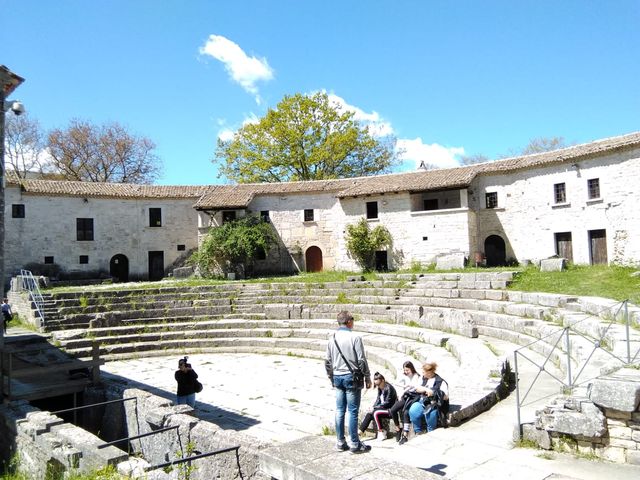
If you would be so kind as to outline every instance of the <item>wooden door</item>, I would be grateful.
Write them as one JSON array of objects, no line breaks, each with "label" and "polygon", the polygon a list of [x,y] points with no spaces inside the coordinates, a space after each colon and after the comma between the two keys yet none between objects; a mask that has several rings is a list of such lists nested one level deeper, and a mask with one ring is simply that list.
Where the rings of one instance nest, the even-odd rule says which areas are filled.
[{"label": "wooden door", "polygon": [[607,254],[606,235],[606,230],[602,229],[603,230],[590,230],[589,233],[590,255],[591,264],[607,264],[608,262]]},{"label": "wooden door", "polygon": [[556,254],[560,257],[567,259],[568,262],[573,262],[572,249],[572,236],[571,232],[561,232],[559,233],[555,233],[555,246]]},{"label": "wooden door", "polygon": [[149,276],[149,280],[153,281],[157,280],[161,280],[164,276],[164,251],[148,251]]},{"label": "wooden door", "polygon": [[316,246],[313,246],[308,248],[305,254],[306,272],[315,272],[322,271],[323,267],[322,252],[320,248]]}]

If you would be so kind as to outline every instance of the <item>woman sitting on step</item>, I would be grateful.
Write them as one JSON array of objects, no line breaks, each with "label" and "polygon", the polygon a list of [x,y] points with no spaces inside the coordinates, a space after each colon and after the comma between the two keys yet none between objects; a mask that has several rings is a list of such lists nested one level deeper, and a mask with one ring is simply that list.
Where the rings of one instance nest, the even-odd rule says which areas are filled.
[{"label": "woman sitting on step", "polygon": [[366,414],[360,426],[360,431],[364,434],[373,419],[375,421],[377,432],[377,440],[381,441],[386,439],[386,434],[383,429],[381,419],[391,417],[389,410],[397,401],[397,394],[395,389],[392,384],[387,383],[384,376],[377,371],[374,375],[374,384],[377,388],[377,396],[372,408]]},{"label": "woman sitting on step", "polygon": [[[416,391],[423,395],[421,401],[413,403],[409,409],[409,416],[413,425],[415,434],[418,435],[422,433],[422,423],[423,417],[426,421],[427,433],[436,429],[439,422],[442,426],[446,426],[446,418],[449,408],[449,396],[448,385],[446,381],[436,373],[437,365],[434,361],[423,364],[423,381],[421,387],[416,387]],[[407,439],[406,434],[409,428],[405,428],[400,444],[406,443]]]},{"label": "woman sitting on step", "polygon": [[399,415],[402,415],[403,419],[406,417],[406,422],[409,423],[408,413],[404,412],[405,406],[410,407],[410,401],[413,397],[412,390],[416,387],[421,385],[422,380],[421,376],[417,373],[416,369],[411,361],[407,361],[403,363],[403,374],[398,383],[398,387],[401,393],[394,405],[390,408],[389,412],[395,426],[396,432],[396,441],[400,441],[402,430],[399,419]]}]

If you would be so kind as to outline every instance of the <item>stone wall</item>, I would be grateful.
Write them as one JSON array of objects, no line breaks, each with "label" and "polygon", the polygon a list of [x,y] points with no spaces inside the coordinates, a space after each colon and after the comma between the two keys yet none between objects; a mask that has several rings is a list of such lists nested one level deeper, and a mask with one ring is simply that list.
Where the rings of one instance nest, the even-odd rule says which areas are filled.
[{"label": "stone wall", "polygon": [[[148,278],[148,251],[163,251],[165,268],[172,264],[181,254],[197,247],[197,213],[192,207],[195,199],[123,199],[74,196],[24,195],[18,186],[8,185],[5,191],[6,214],[5,237],[5,271],[9,276],[30,262],[43,264],[45,256],[51,257],[66,272],[86,273],[91,272],[109,272],[111,258],[118,253],[128,257],[130,278]],[[93,218],[94,241],[78,241],[76,233],[76,218]],[[149,208],[161,208],[162,227],[149,227]],[[11,209],[12,204],[25,204],[25,218],[12,218]],[[80,255],[88,257],[88,263],[79,264]],[[177,251],[177,245],[185,245],[185,251]]]},{"label": "stone wall", "polygon": [[112,446],[100,449],[96,447],[105,441],[79,427],[64,422],[61,418],[33,407],[27,401],[15,401],[0,406],[0,461],[7,463],[17,455],[21,471],[27,474],[28,478],[46,478],[47,471],[54,472],[62,472],[74,470],[88,472],[102,467],[108,464],[115,465],[128,459],[128,454]]},{"label": "stone wall", "polygon": [[[481,176],[474,180],[472,188],[474,192],[470,204],[478,213],[478,249],[483,252],[483,242],[490,234],[500,235],[505,241],[507,249],[506,258],[514,257],[520,260],[539,260],[556,254],[554,233],[570,232],[572,238],[573,262],[577,264],[591,264],[588,230],[606,229],[606,236],[608,260],[618,264],[637,264],[640,260],[640,212],[636,207],[638,196],[630,190],[628,186],[640,181],[640,152],[636,149],[583,160],[573,164],[560,164],[499,175]],[[556,205],[554,197],[554,184],[564,183],[566,188],[566,202]],[[600,197],[596,199],[588,199],[588,183],[589,179],[599,179]],[[486,209],[485,196],[486,192],[498,192],[498,208]]]},{"label": "stone wall", "polygon": [[623,368],[614,373],[596,379],[590,386],[587,397],[558,397],[542,410],[536,412],[535,423],[523,425],[523,438],[534,442],[542,448],[548,450],[569,451],[588,457],[596,457],[615,462],[640,465],[640,370],[636,368]]},{"label": "stone wall", "polygon": [[[247,436],[239,432],[223,430],[214,424],[197,419],[193,414],[193,409],[185,405],[174,406],[172,401],[139,389],[125,388],[118,384],[112,384],[107,387],[109,397],[138,397],[136,402],[125,402],[123,413],[128,437],[146,433],[166,427],[177,426],[177,431],[173,430],[132,441],[132,454],[143,457],[150,465],[156,465],[182,457],[179,452],[191,448],[203,453],[239,445],[239,463],[234,452],[229,452],[201,459],[192,463],[195,469],[190,476],[191,480],[228,479],[240,478],[261,480],[266,478],[259,470],[258,452],[269,446],[252,437]],[[173,474],[178,473],[178,467],[174,467]]]}]

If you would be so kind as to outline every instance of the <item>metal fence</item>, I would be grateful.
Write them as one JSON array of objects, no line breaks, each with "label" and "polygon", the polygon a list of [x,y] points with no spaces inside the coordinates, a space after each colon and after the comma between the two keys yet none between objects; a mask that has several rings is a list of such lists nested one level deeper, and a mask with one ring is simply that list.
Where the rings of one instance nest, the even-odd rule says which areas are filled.
[{"label": "metal fence", "polygon": [[[566,393],[573,392],[576,387],[586,385],[604,372],[589,370],[588,367],[593,365],[596,355],[600,354],[600,358],[607,358],[611,361],[606,368],[611,371],[633,363],[640,359],[640,347],[633,353],[627,300],[602,309],[594,315],[545,335],[514,351],[514,364],[516,379],[517,423],[522,438],[521,410],[527,398],[535,392],[534,388],[544,373],[559,385],[559,389]],[[523,395],[520,379],[520,365],[523,360],[529,362],[539,369]],[[577,339],[584,339],[583,345],[590,345],[590,349],[581,361],[572,355],[572,347]],[[596,317],[600,324],[597,336],[587,335],[579,328],[583,323]],[[541,363],[531,358],[530,352],[536,349],[537,344],[543,344],[550,349]],[[615,325],[624,324],[624,338],[612,340],[610,333]],[[619,340],[623,340],[626,348],[613,352],[615,345]],[[549,365],[551,362],[557,371],[564,372],[564,378],[560,378]],[[622,356],[620,350],[624,350]]]}]

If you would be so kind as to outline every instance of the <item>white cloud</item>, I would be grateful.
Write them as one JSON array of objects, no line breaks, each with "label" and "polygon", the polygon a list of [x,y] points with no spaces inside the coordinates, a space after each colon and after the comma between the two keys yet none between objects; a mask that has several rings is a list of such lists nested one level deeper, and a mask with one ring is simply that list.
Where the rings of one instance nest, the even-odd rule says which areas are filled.
[{"label": "white cloud", "polygon": [[233,80],[239,84],[248,92],[254,95],[259,105],[261,101],[256,84],[259,81],[267,81],[273,79],[273,71],[265,58],[250,57],[234,42],[220,35],[210,35],[208,39],[200,49],[200,54],[204,55],[208,55],[218,60],[224,64],[225,69]]},{"label": "white cloud", "polygon": [[450,168],[459,166],[459,162],[456,157],[460,155],[464,155],[465,152],[463,147],[446,147],[436,143],[430,144],[425,144],[420,137],[413,139],[398,139],[396,147],[400,152],[400,158],[406,161],[415,162],[415,169],[419,167],[421,162],[440,168]]},{"label": "white cloud", "polygon": [[[226,126],[226,121],[218,118],[218,124],[221,128],[218,133],[218,138],[223,141],[228,141],[233,139],[233,137],[237,130]],[[241,126],[244,126],[248,124],[257,124],[260,120],[253,112],[247,116],[243,119]]]},{"label": "white cloud", "polygon": [[358,107],[348,104],[343,98],[331,93],[327,95],[330,101],[338,105],[338,108],[344,111],[350,111],[354,113],[354,119],[363,123],[369,130],[372,135],[377,137],[381,137],[394,134],[394,132],[390,122],[385,120],[376,112],[367,113]]}]

